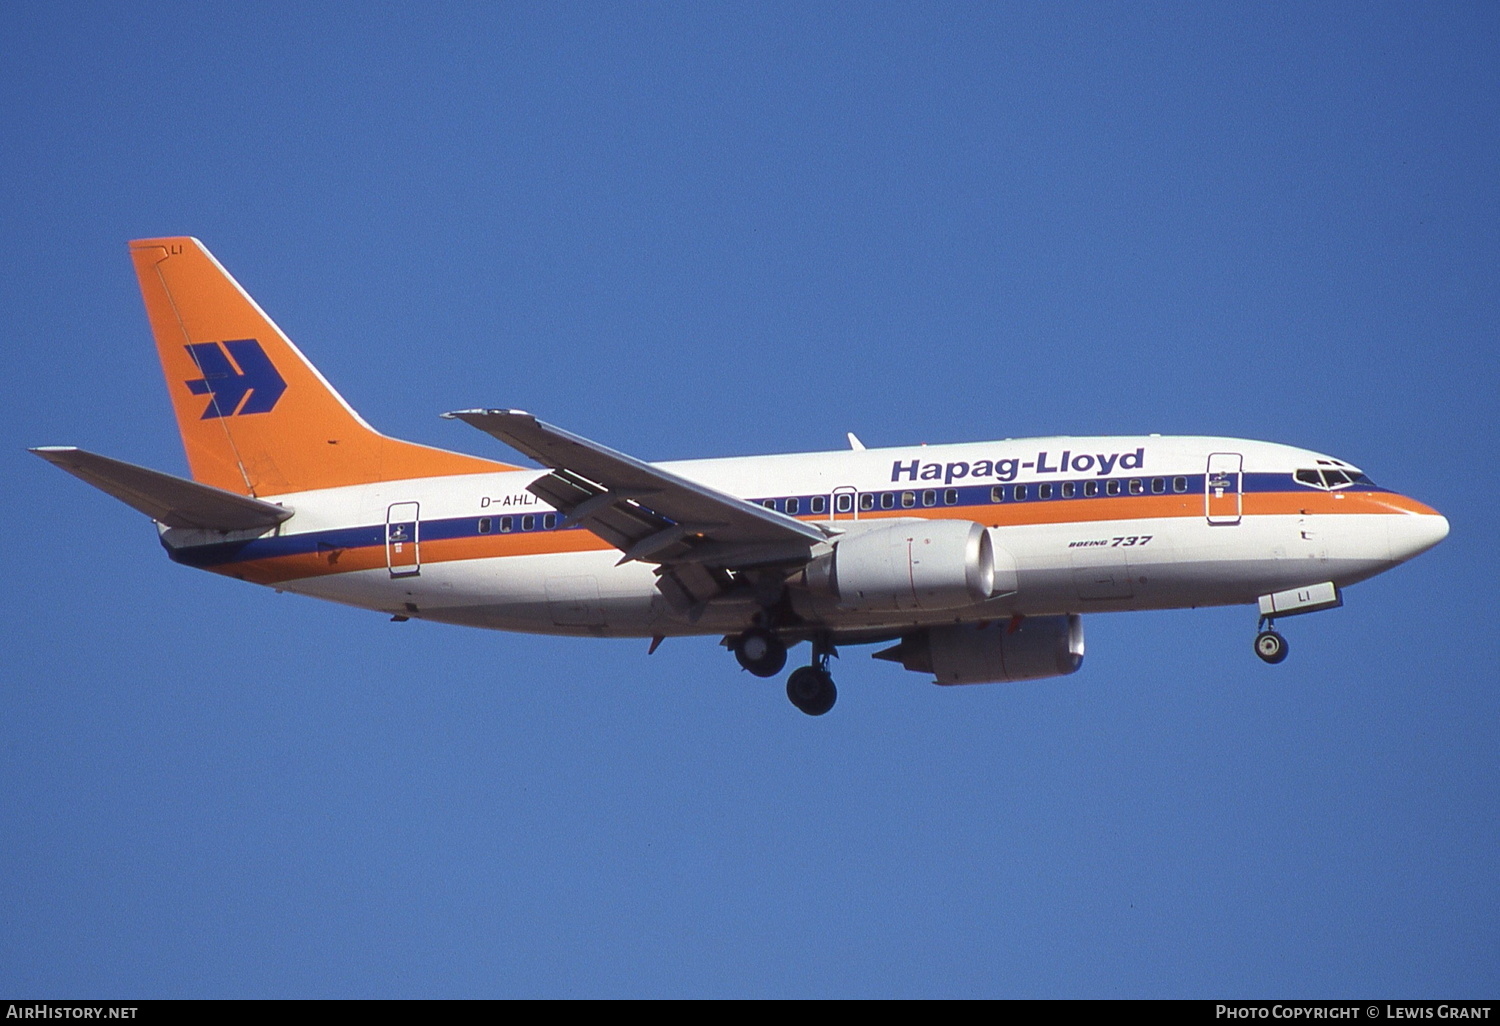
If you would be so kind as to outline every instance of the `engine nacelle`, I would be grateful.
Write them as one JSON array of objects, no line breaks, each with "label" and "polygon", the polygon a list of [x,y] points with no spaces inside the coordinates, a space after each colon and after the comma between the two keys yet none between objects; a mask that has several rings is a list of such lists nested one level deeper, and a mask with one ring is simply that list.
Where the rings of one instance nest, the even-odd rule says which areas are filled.
[{"label": "engine nacelle", "polygon": [[933,627],[907,636],[895,647],[876,653],[876,657],[901,663],[908,670],[935,674],[935,683],[947,685],[1021,681],[1070,674],[1078,669],[1084,657],[1084,636],[1080,618],[1075,614],[1022,619],[1014,628],[1007,622],[972,625],[958,624]]},{"label": "engine nacelle", "polygon": [[834,550],[807,568],[806,582],[813,591],[833,595],[841,606],[849,610],[882,611],[937,610],[969,606],[994,595],[995,565],[993,546],[989,533],[977,522],[951,520],[912,520],[843,537],[834,542]]}]

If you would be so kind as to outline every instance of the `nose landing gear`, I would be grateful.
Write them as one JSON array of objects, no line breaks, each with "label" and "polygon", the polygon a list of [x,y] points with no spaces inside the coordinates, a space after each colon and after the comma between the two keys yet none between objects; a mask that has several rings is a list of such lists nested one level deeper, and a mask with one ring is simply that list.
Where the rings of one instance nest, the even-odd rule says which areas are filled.
[{"label": "nose landing gear", "polygon": [[1275,631],[1273,621],[1266,617],[1262,617],[1258,626],[1259,631],[1254,642],[1256,655],[1268,664],[1278,664],[1287,658],[1288,646],[1284,637]]}]

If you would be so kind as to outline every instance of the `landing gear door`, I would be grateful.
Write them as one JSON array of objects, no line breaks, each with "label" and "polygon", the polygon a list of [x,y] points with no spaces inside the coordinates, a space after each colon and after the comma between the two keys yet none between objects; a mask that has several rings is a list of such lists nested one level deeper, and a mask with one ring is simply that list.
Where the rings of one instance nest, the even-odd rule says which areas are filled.
[{"label": "landing gear door", "polygon": [[420,573],[419,542],[419,504],[414,502],[392,504],[388,508],[386,531],[386,554],[390,577],[414,576]]},{"label": "landing gear door", "polygon": [[1242,455],[1237,453],[1214,453],[1209,456],[1205,484],[1205,510],[1208,523],[1214,525],[1234,525],[1240,523],[1242,515]]}]

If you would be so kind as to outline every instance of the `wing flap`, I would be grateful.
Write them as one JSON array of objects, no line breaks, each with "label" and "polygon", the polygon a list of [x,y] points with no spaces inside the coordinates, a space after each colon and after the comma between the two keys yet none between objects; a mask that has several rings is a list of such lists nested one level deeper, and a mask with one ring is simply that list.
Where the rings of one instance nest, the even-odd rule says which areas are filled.
[{"label": "wing flap", "polygon": [[588,481],[566,471],[555,471],[534,481],[527,490],[565,514],[565,522],[579,523],[618,549],[627,550],[638,541],[670,525],[668,520],[631,503],[626,496]]},{"label": "wing flap", "polygon": [[41,458],[169,527],[229,531],[271,528],[291,517],[292,509],[72,447],[50,446],[29,449]]}]

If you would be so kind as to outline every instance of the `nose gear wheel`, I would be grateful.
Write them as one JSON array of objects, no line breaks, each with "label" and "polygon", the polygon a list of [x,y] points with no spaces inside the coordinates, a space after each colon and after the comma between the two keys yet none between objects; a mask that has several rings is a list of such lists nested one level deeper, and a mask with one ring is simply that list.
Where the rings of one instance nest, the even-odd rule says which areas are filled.
[{"label": "nose gear wheel", "polygon": [[1288,646],[1285,638],[1275,631],[1273,622],[1267,618],[1262,618],[1260,625],[1261,629],[1255,638],[1254,647],[1257,656],[1269,664],[1277,664],[1286,659],[1288,652]]}]

